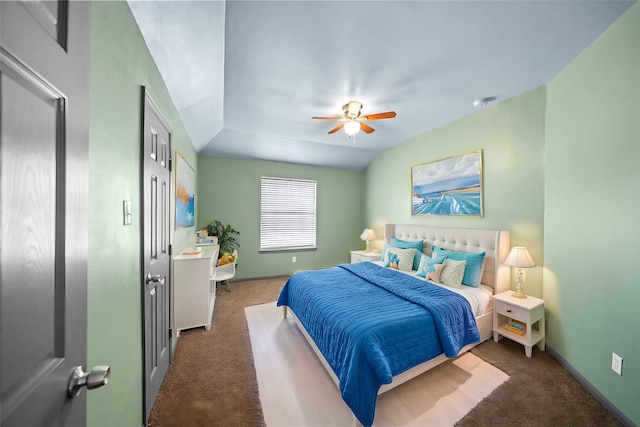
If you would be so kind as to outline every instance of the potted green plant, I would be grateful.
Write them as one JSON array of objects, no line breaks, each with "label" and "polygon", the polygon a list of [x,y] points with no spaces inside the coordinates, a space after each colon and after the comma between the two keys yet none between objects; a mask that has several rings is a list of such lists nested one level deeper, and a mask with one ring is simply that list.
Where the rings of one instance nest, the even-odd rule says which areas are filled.
[{"label": "potted green plant", "polygon": [[206,226],[207,234],[210,236],[217,236],[219,247],[220,245],[219,256],[220,257],[225,253],[232,253],[236,247],[240,246],[234,236],[240,235],[240,232],[236,230],[230,225],[226,225],[218,220],[213,220]]}]

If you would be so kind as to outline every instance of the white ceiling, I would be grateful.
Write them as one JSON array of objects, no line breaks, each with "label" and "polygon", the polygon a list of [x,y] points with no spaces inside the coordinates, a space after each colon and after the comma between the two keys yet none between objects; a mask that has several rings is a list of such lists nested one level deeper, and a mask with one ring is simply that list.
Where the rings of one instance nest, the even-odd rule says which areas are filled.
[{"label": "white ceiling", "polygon": [[[473,100],[495,95],[496,104],[546,84],[635,2],[620,0],[401,1],[127,1],[198,153],[208,155],[254,159],[363,170],[381,150],[476,112]],[[363,103],[363,114],[395,110],[397,118],[368,122],[376,131],[370,135],[359,133],[354,144],[343,131],[327,134],[338,122],[311,120],[311,116],[339,116],[343,104],[353,99]]]}]

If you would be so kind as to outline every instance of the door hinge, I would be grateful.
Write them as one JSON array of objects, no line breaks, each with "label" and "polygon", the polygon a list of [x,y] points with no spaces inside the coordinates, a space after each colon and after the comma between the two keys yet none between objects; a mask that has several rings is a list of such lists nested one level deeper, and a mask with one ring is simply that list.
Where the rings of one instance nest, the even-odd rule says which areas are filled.
[{"label": "door hinge", "polygon": [[168,247],[168,255],[170,255],[171,257],[172,253],[172,247],[174,247],[170,244]]}]

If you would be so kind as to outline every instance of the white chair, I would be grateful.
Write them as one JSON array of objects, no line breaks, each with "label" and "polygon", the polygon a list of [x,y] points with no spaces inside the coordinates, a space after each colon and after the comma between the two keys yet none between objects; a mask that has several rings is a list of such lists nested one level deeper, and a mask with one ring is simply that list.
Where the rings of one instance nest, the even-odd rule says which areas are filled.
[{"label": "white chair", "polygon": [[235,276],[236,263],[238,259],[238,254],[236,249],[232,254],[234,258],[234,261],[228,264],[222,265],[218,265],[220,261],[217,261],[214,270],[213,268],[212,280],[217,283],[219,282],[223,284],[224,287],[227,291],[232,292],[228,284],[228,280],[229,280]]},{"label": "white chair", "polygon": [[212,283],[214,287],[214,292],[215,290],[215,284],[216,271],[215,269],[217,264],[219,251],[219,246],[216,245],[210,258],[209,271],[210,276],[209,277],[210,283]]}]

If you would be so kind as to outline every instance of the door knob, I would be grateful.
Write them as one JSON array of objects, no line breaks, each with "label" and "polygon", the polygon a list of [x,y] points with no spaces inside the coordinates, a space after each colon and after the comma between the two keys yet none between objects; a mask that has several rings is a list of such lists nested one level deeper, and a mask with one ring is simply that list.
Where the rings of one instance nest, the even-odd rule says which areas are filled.
[{"label": "door knob", "polygon": [[110,374],[110,366],[96,366],[89,372],[84,372],[82,366],[78,366],[74,368],[69,380],[68,387],[68,396],[72,398],[78,396],[82,387],[87,387],[87,389],[92,389],[100,387],[107,384]]},{"label": "door knob", "polygon": [[165,281],[165,280],[164,276],[158,274],[154,275],[148,274],[146,278],[146,283],[147,285],[151,283],[152,282],[157,282],[162,285],[164,285]]}]

